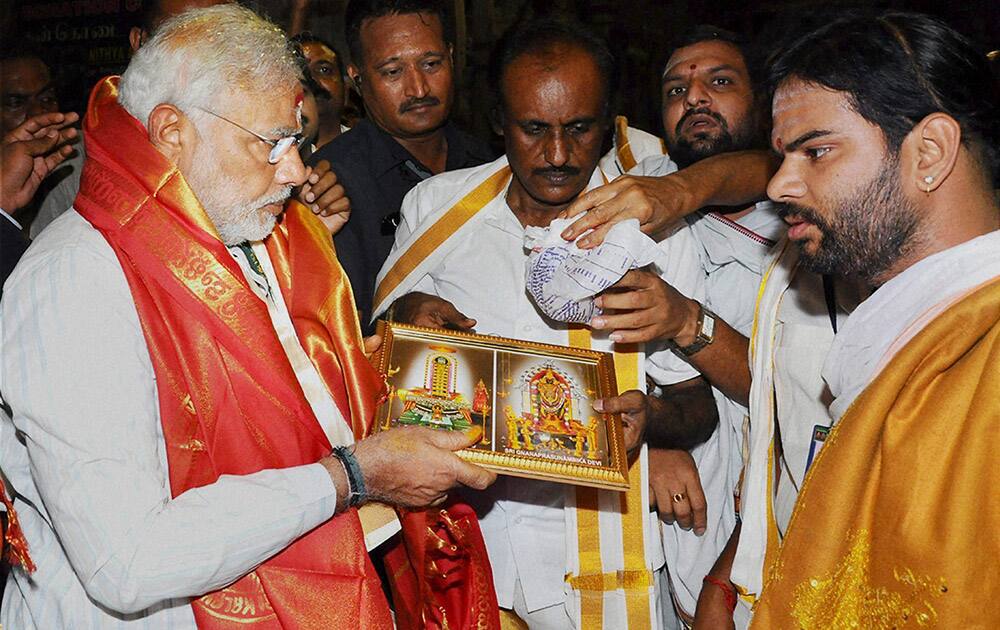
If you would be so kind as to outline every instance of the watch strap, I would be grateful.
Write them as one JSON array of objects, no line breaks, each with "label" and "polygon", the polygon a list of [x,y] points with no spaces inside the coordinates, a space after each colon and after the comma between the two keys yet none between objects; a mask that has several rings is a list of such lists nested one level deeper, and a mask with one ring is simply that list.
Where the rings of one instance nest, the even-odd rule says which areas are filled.
[{"label": "watch strap", "polygon": [[671,341],[672,348],[686,357],[692,356],[703,349],[714,341],[715,323],[718,318],[713,312],[706,308],[703,304],[699,304],[699,314],[696,326],[697,333],[695,339],[691,344],[684,346],[680,346],[675,342]]}]

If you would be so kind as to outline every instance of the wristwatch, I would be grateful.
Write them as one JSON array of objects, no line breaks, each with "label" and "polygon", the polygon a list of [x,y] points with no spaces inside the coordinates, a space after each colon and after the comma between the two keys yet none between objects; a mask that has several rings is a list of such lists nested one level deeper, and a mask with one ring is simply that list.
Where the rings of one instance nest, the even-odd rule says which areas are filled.
[{"label": "wristwatch", "polygon": [[717,316],[702,304],[699,304],[700,308],[696,327],[697,331],[695,339],[691,344],[684,346],[680,346],[671,339],[671,344],[674,349],[687,357],[692,356],[714,341],[714,332]]}]

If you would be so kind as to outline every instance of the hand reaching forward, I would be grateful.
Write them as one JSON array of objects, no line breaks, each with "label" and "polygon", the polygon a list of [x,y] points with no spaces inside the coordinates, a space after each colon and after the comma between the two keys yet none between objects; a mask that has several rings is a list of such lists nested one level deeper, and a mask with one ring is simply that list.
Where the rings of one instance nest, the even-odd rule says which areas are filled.
[{"label": "hand reaching forward", "polygon": [[441,328],[465,331],[471,331],[476,324],[476,320],[469,318],[457,310],[452,303],[439,297],[422,293],[414,292],[403,296],[394,303],[394,319],[399,322],[431,328]]},{"label": "hand reaching forward", "polygon": [[336,234],[346,223],[350,217],[351,209],[350,200],[347,196],[343,185],[339,184],[337,176],[331,169],[330,163],[325,160],[320,160],[315,167],[311,167],[307,180],[300,188],[298,194],[298,200],[309,208],[326,226],[332,235]]},{"label": "hand reaching forward", "polygon": [[582,248],[587,249],[599,245],[614,224],[632,218],[638,219],[642,232],[652,235],[660,232],[677,220],[697,210],[701,206],[698,198],[690,192],[686,181],[680,172],[661,177],[623,176],[610,183],[580,195],[569,207],[560,214],[560,218],[571,218],[585,212],[586,214],[567,228],[562,235],[564,239],[572,241],[589,230],[594,231],[576,243]]},{"label": "hand reaching forward", "polygon": [[378,433],[357,443],[354,453],[362,472],[367,489],[372,499],[403,507],[416,508],[439,504],[444,501],[449,490],[461,484],[482,491],[495,481],[495,473],[464,461],[452,452],[471,446],[482,438],[482,430],[478,427],[466,432],[449,431],[419,427],[401,427]]},{"label": "hand reaching forward", "polygon": [[[62,124],[40,126],[39,117],[33,117],[8,134],[0,148],[0,207],[10,213],[29,203],[43,180],[72,153],[73,148],[65,143],[76,136],[76,129],[62,129]],[[15,138],[27,138],[21,140]]]}]

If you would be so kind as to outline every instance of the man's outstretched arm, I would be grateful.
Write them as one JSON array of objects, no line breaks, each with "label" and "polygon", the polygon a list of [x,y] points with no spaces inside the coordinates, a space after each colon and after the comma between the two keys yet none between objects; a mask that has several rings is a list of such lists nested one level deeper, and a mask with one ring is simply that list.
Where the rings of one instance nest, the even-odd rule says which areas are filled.
[{"label": "man's outstretched arm", "polygon": [[653,236],[663,231],[676,221],[702,208],[710,206],[736,206],[752,203],[766,198],[767,183],[779,166],[778,159],[769,151],[741,151],[721,154],[702,160],[684,169],[659,177],[625,175],[606,185],[580,195],[560,216],[571,217],[587,212],[586,216],[582,217],[567,228],[562,235],[565,240],[573,240],[590,230],[594,231],[576,243],[583,248],[593,247],[602,242],[608,231],[615,223],[632,218],[639,219],[642,231]]}]

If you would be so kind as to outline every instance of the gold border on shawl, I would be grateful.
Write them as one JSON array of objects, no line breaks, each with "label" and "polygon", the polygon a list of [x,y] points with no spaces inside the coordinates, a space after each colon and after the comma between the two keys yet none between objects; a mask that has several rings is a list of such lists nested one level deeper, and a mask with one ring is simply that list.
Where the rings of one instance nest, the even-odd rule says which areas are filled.
[{"label": "gold border on shawl", "polygon": [[626,117],[620,115],[615,118],[615,128],[617,144],[617,152],[620,163],[624,172],[630,171],[638,164],[631,149],[627,131],[628,129],[628,121]]},{"label": "gold border on shawl", "polygon": [[[652,583],[652,574],[646,563],[645,542],[645,524],[647,511],[644,509],[641,464],[637,459],[629,470],[630,482],[629,491],[621,496],[621,511],[624,566],[626,574],[645,574],[645,579],[639,580],[632,586],[622,585],[625,590],[628,625],[630,630],[649,628],[651,624],[649,587]],[[622,391],[639,388],[639,352],[637,347],[633,344],[627,346],[619,345],[620,350],[615,353],[616,378]]]},{"label": "gold border on shawl", "polygon": [[[576,504],[579,575],[570,579],[570,586],[574,585],[573,579],[580,580],[590,576],[603,574],[603,565],[601,555],[599,495],[596,490],[579,487],[576,491]],[[574,587],[580,594],[581,618],[581,626],[583,630],[603,627],[603,592]],[[568,331],[570,347],[585,349],[591,346],[590,330],[580,325],[571,325]]]},{"label": "gold border on shawl", "polygon": [[[603,628],[603,583],[600,590],[585,588],[589,578],[592,582],[594,577],[604,574],[601,551],[599,494],[594,489],[578,488],[576,492],[576,502],[579,574],[569,579],[569,583],[580,593],[581,603],[581,629]],[[570,347],[584,349],[591,347],[590,330],[580,325],[572,325],[568,331]]]},{"label": "gold border on shawl", "polygon": [[511,171],[509,165],[499,170],[467,194],[448,210],[412,244],[387,273],[376,289],[373,303],[378,307],[421,262],[431,254],[504,189],[511,176]]},{"label": "gold border on shawl", "polygon": [[[579,575],[568,578],[570,585],[581,594],[581,625],[583,629],[603,627],[603,593],[621,590],[625,595],[627,627],[631,630],[651,627],[651,614],[649,589],[652,584],[652,574],[646,563],[645,544],[645,514],[643,509],[642,467],[637,460],[629,470],[630,489],[619,497],[622,541],[623,571],[604,573],[600,550],[599,504],[596,493],[589,494],[577,489],[577,518],[579,561]],[[620,391],[637,388],[639,384],[639,352],[635,346],[623,346],[614,355],[615,373]],[[570,346],[589,349],[592,339],[589,329],[581,326],[572,326],[569,331]]]},{"label": "gold border on shawl", "polygon": [[765,273],[758,288],[758,292],[755,304],[754,315],[751,332],[749,340],[749,350],[751,361],[756,354],[756,340],[760,317],[760,308],[762,299],[770,277],[775,268],[777,267],[784,255],[789,242],[786,240],[777,256]]}]

